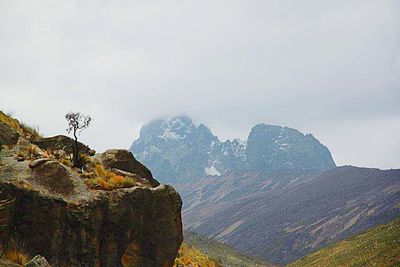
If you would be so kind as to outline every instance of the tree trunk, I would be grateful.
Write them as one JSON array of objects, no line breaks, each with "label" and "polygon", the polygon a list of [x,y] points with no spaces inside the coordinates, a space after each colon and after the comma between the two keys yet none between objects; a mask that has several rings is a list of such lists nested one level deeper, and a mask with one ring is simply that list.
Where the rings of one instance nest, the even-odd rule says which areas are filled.
[{"label": "tree trunk", "polygon": [[78,141],[76,133],[76,129],[74,129],[74,140],[75,138],[73,145],[73,164],[74,166],[79,168],[81,167],[79,154],[78,147]]}]

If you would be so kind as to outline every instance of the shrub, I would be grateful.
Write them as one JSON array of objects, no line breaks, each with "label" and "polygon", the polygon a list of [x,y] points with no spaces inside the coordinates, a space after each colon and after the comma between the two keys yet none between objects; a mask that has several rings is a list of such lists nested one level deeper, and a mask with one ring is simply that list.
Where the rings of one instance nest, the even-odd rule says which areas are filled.
[{"label": "shrub", "polygon": [[80,160],[83,166],[87,165],[92,163],[91,157],[84,153],[81,153],[80,156]]},{"label": "shrub", "polygon": [[39,151],[40,149],[35,145],[30,144],[28,145],[21,145],[18,150],[16,156],[24,158],[26,160],[32,160],[36,159],[39,155]]},{"label": "shrub", "polygon": [[11,251],[7,251],[5,255],[5,258],[19,265],[24,266],[28,263],[31,258],[28,254],[22,251],[14,250],[9,250]]},{"label": "shrub", "polygon": [[[31,257],[29,252],[28,254],[26,247],[25,249],[23,243],[18,243],[13,240],[10,240],[6,246],[6,250],[3,256],[3,258],[15,263],[21,266],[24,266],[30,261]],[[0,251],[3,251],[3,247],[0,243]]]},{"label": "shrub", "polygon": [[60,158],[60,162],[64,165],[70,167],[72,167],[72,163],[70,159],[66,158],[62,158],[61,160]]},{"label": "shrub", "polygon": [[200,251],[193,247],[185,244],[183,244],[179,250],[178,253],[177,257],[174,264],[174,267],[187,267],[185,266],[202,267],[204,266],[209,267],[219,267],[223,266],[221,265],[214,259],[206,255]]}]

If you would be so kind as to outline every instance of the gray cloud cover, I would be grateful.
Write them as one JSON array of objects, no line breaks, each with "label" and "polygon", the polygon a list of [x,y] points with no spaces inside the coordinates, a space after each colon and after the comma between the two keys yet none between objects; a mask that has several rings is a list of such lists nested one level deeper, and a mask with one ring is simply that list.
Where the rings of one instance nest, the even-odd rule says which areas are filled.
[{"label": "gray cloud cover", "polygon": [[17,116],[28,123],[40,125],[42,132],[47,135],[63,133],[65,126],[64,114],[73,109],[94,116],[94,125],[82,134],[82,139],[100,151],[108,147],[128,147],[137,136],[141,125],[152,118],[188,114],[199,122],[205,122],[221,139],[237,137],[245,138],[251,127],[260,122],[289,126],[313,134],[332,151],[335,161],[340,165],[347,164],[385,168],[400,168],[400,1],[394,1],[214,1],[0,1],[0,108],[6,111],[14,111]]}]

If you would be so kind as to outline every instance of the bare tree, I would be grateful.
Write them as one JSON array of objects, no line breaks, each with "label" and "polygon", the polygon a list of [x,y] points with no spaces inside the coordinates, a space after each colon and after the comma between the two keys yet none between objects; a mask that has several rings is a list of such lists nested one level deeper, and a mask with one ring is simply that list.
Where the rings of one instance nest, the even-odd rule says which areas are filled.
[{"label": "bare tree", "polygon": [[72,160],[73,162],[73,166],[76,167],[81,168],[82,166],[82,162],[79,151],[77,134],[78,135],[79,135],[81,131],[89,126],[91,121],[92,120],[90,116],[86,116],[79,112],[73,113],[75,112],[70,112],[64,117],[67,119],[68,123],[68,128],[65,130],[69,133],[73,132],[74,140],[72,147],[73,151],[73,156]]}]

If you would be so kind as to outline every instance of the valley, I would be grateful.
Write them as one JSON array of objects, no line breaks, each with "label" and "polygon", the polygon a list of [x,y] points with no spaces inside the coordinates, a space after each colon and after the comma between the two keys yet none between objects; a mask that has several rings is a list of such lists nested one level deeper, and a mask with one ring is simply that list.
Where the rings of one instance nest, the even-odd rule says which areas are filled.
[{"label": "valley", "polygon": [[191,231],[231,246],[248,255],[254,255],[270,262],[281,265],[290,263],[310,253],[383,223],[387,223],[400,215],[400,170],[383,170],[350,166],[336,166],[328,149],[309,133],[305,135],[292,128],[259,124],[252,128],[246,141],[235,139],[222,142],[203,124],[195,125],[190,118],[181,116],[165,120],[157,120],[143,126],[138,140],[133,143],[131,150],[137,158],[150,167],[157,179],[174,185],[183,198],[183,220],[185,231]]}]

